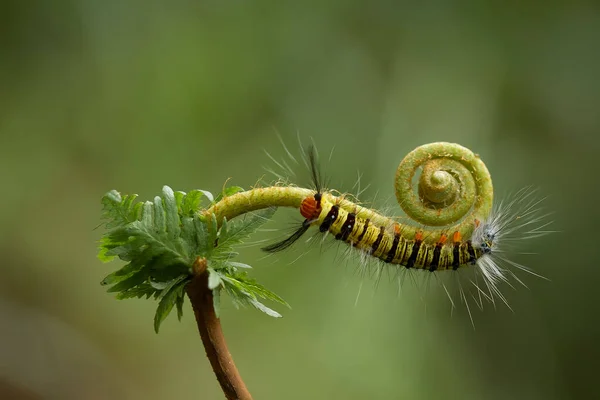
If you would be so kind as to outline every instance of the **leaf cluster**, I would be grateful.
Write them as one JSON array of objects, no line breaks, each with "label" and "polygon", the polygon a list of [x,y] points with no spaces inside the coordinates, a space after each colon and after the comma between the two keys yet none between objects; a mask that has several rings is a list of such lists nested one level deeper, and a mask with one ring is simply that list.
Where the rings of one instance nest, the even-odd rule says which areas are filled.
[{"label": "leaf cluster", "polygon": [[244,241],[274,214],[275,208],[267,209],[228,221],[224,219],[219,227],[214,215],[208,217],[200,213],[202,202],[208,200],[209,204],[214,204],[221,199],[244,189],[237,187],[228,187],[215,200],[210,192],[199,190],[187,192],[174,192],[169,186],[164,186],[161,195],[155,197],[153,201],[136,202],[137,195],[122,195],[113,189],[102,197],[102,217],[106,231],[100,242],[98,257],[105,262],[119,259],[126,262],[123,267],[105,277],[100,284],[109,286],[108,292],[116,293],[117,299],[136,298],[153,298],[159,302],[154,320],[154,328],[157,333],[160,325],[173,309],[177,309],[178,319],[182,317],[186,286],[192,278],[192,266],[197,257],[206,258],[209,277],[209,287],[213,292],[215,311],[219,313],[220,295],[222,289],[230,295],[235,305],[250,305],[271,316],[280,317],[278,313],[265,306],[257,299],[268,299],[287,305],[285,301],[250,278],[243,270],[251,266],[231,260],[239,254],[233,248]]}]

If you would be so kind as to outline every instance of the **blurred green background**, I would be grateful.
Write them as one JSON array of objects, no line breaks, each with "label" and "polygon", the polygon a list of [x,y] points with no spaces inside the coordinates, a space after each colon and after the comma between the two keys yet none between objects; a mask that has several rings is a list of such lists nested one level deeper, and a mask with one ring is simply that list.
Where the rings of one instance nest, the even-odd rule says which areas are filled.
[{"label": "blurred green background", "polygon": [[[323,252],[315,248],[293,263],[308,248],[302,243],[295,252],[265,259],[256,246],[243,250],[240,259],[255,266],[253,276],[286,299],[292,306],[280,321],[224,303],[222,317],[230,349],[255,399],[588,399],[598,392],[599,327],[598,312],[598,180],[593,172],[600,149],[600,14],[593,2],[489,2],[473,5],[435,1],[420,5],[391,1],[91,1],[3,1],[0,8],[0,247],[2,255],[0,286],[0,398],[89,399],[222,399],[200,341],[189,303],[181,324],[171,315],[157,336],[151,327],[156,303],[139,300],[117,301],[98,284],[118,264],[102,264],[95,258],[101,196],[111,188],[152,198],[165,183],[179,191],[200,188],[218,192],[228,177],[231,184],[250,188],[272,163],[262,151],[284,156],[276,131],[297,155],[297,131],[306,142],[311,135],[324,155],[336,148],[324,167],[332,188],[351,192],[358,170],[371,187],[361,196],[395,212],[392,184],[395,168],[405,154],[420,144],[441,140],[461,143],[481,155],[491,172],[498,197],[527,185],[539,187],[560,233],[530,242],[527,249],[537,255],[513,257],[551,280],[520,275],[530,289],[503,287],[514,313],[502,305],[473,311],[475,331],[463,306],[450,313],[450,303],[440,287],[417,288],[409,281],[399,297],[396,283],[384,278],[375,290],[373,279],[359,277],[356,263],[340,261],[337,245]],[[269,227],[280,231],[260,234],[257,239],[280,238],[298,217],[295,211],[279,211]],[[308,185],[301,167],[297,184]]]}]

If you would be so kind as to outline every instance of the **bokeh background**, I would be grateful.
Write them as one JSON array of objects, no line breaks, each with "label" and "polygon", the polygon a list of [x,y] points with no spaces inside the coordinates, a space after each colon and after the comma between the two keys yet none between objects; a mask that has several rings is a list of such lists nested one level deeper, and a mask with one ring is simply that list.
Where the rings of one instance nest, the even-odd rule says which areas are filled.
[{"label": "bokeh background", "polygon": [[[266,260],[256,247],[242,250],[241,259],[255,266],[253,276],[293,305],[279,320],[223,303],[222,319],[232,353],[255,399],[588,399],[597,396],[600,323],[598,319],[598,180],[594,171],[600,148],[600,14],[593,2],[429,2],[419,5],[393,1],[92,1],[2,1],[0,11],[0,399],[216,399],[223,398],[204,353],[188,302],[181,324],[171,315],[158,336],[151,329],[156,303],[139,300],[116,301],[98,282],[119,265],[101,263],[95,258],[101,196],[112,188],[151,199],[165,183],[179,191],[200,188],[218,192],[228,177],[231,184],[250,188],[271,164],[263,149],[277,157],[284,156],[277,134],[298,154],[297,133],[305,142],[312,136],[323,154],[334,153],[324,167],[334,189],[351,191],[359,170],[370,187],[362,196],[394,211],[392,182],[395,169],[404,154],[420,144],[441,140],[461,143],[479,153],[492,173],[498,197],[527,185],[537,186],[560,232],[529,243],[527,249],[537,255],[514,257],[551,280],[520,275],[530,289],[503,287],[514,313],[505,306],[472,309],[475,329],[460,303],[453,313],[443,290],[434,285],[428,291],[409,282],[400,296],[396,283],[359,277],[356,263],[340,261],[338,248],[312,250],[292,263],[306,248]],[[297,214],[281,210],[260,238],[282,238]],[[307,185],[299,166],[298,184]]]}]

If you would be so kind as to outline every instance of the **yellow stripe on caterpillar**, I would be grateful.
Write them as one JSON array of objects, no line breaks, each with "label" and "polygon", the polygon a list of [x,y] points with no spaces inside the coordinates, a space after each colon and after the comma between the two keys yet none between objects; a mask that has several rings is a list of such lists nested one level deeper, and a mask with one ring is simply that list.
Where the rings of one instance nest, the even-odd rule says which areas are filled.
[{"label": "yellow stripe on caterpillar", "polygon": [[[456,269],[462,266],[471,265],[484,254],[480,248],[472,246],[470,241],[462,241],[462,235],[458,231],[453,235],[455,240],[451,244],[446,244],[446,234],[438,230],[431,231],[417,230],[413,227],[403,226],[389,218],[381,216],[371,210],[367,215],[372,218],[363,218],[359,213],[351,212],[331,201],[337,198],[323,193],[320,200],[320,214],[309,225],[319,227],[320,232],[329,232],[337,239],[345,242],[387,263],[404,265],[409,268],[436,270]],[[357,210],[361,207],[346,200],[345,205],[348,209]]]}]

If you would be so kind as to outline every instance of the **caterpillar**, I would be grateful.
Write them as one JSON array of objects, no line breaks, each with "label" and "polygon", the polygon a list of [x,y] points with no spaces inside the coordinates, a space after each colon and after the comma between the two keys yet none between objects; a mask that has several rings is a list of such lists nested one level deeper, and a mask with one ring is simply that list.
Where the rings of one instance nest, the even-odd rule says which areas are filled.
[{"label": "caterpillar", "polygon": [[[417,147],[402,160],[396,173],[395,186],[398,203],[413,223],[405,224],[349,200],[344,196],[337,196],[323,188],[315,148],[311,145],[306,152],[314,190],[305,193],[298,206],[303,222],[289,237],[262,248],[266,253],[276,253],[287,249],[300,239],[311,227],[317,228],[319,232],[330,235],[354,249],[383,263],[416,270],[437,271],[454,271],[465,268],[475,268],[477,274],[482,276],[487,291],[482,290],[473,280],[479,294],[492,301],[497,298],[508,304],[497,285],[514,277],[520,283],[510,266],[539,276],[528,268],[505,257],[503,250],[507,243],[537,237],[550,232],[544,229],[551,223],[546,221],[547,214],[541,216],[540,201],[533,196],[534,191],[527,188],[518,192],[507,201],[494,205],[492,181],[488,170],[479,157],[468,149],[457,144],[439,142]],[[417,169],[421,169],[417,191],[413,190]],[[461,286],[461,297],[466,298]]]}]

